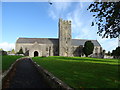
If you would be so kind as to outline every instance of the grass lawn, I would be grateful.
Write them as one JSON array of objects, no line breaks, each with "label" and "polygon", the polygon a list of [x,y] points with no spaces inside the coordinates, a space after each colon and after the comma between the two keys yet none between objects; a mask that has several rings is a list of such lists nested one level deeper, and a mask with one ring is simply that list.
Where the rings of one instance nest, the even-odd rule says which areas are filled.
[{"label": "grass lawn", "polygon": [[116,59],[99,59],[93,58],[75,57],[33,57],[33,60],[46,69],[54,75],[63,81],[71,87],[79,89],[77,88],[118,88],[118,85],[120,85],[120,78],[118,78],[118,67],[120,64],[117,62],[120,61],[120,60]]},{"label": "grass lawn", "polygon": [[[22,56],[12,56],[14,55],[10,56],[6,55],[4,56],[2,56],[2,72],[6,71],[4,70],[8,70],[8,69],[11,65],[13,63],[19,58],[24,57]],[[0,57],[1,57],[1,56],[0,55]]]}]

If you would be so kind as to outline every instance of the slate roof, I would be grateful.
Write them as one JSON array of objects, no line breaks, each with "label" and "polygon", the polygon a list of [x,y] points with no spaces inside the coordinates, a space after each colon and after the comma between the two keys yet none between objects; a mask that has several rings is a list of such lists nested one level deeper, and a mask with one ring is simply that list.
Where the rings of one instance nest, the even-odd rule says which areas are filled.
[{"label": "slate roof", "polygon": [[42,44],[58,44],[58,39],[52,38],[17,38],[19,39],[15,42],[18,43],[35,43],[36,42]]},{"label": "slate roof", "polygon": [[[59,40],[58,42],[58,38],[18,38],[16,42],[17,43],[33,43],[37,42],[41,44],[58,44]],[[72,39],[72,44],[73,46],[77,46],[84,45],[85,42],[89,40],[85,39]],[[97,46],[101,46],[97,40],[91,40],[94,45]]]},{"label": "slate roof", "polygon": [[[89,40],[85,39],[72,39],[72,45],[76,46],[83,45],[84,47],[84,43]],[[101,46],[97,40],[91,40],[89,41],[93,41],[91,42],[95,45],[93,46]]]}]

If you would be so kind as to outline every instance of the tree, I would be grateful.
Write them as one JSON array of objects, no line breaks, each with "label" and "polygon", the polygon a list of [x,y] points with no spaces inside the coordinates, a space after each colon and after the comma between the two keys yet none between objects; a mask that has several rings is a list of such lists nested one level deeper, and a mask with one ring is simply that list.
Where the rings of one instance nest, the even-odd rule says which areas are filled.
[{"label": "tree", "polygon": [[19,52],[16,53],[18,54],[23,54],[22,46],[19,51]]},{"label": "tree", "polygon": [[111,54],[109,50],[108,52],[108,56],[111,56]]},{"label": "tree", "polygon": [[114,50],[113,50],[111,55],[115,57],[116,58],[120,58],[120,47],[118,47]]},{"label": "tree", "polygon": [[87,58],[88,56],[89,55],[93,53],[94,45],[91,41],[86,41],[83,48],[83,51],[86,56]]},{"label": "tree", "polygon": [[[109,2],[110,1],[108,0],[108,2],[93,2],[92,5],[91,3],[87,10],[91,10],[89,11],[94,13],[93,17],[95,18],[95,21],[92,22],[92,26],[94,26],[94,23],[98,25],[98,32],[96,33],[100,34],[98,35],[106,38],[110,37],[111,38],[117,38],[119,36],[120,32],[120,7],[119,9],[120,5],[120,2]],[[96,0],[98,1],[100,0]]]},{"label": "tree", "polygon": [[115,50],[113,50],[111,54],[111,56],[114,56],[115,54]]},{"label": "tree", "polygon": [[115,51],[115,56],[118,56],[116,57],[120,56],[120,47],[117,47]]},{"label": "tree", "polygon": [[13,48],[11,52],[14,54],[15,54],[15,50]]},{"label": "tree", "polygon": [[107,51],[103,50],[103,54],[105,54],[105,52]]}]

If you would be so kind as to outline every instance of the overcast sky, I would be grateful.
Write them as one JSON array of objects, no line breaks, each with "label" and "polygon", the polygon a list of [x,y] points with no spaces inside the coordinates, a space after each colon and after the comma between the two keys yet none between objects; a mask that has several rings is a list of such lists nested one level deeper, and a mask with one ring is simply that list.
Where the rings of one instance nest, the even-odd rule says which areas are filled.
[{"label": "overcast sky", "polygon": [[95,19],[91,16],[94,15],[88,11],[87,8],[90,4],[92,2],[53,2],[53,4],[51,5],[47,2],[35,2],[37,3],[29,2],[8,2],[4,3],[6,2],[2,3],[2,41],[0,41],[0,48],[2,48],[5,50],[10,50],[13,48],[14,48],[16,40],[20,37],[37,38],[57,38],[58,36],[58,22],[59,18],[62,18],[66,20],[71,20],[72,22],[72,38],[81,39],[85,39],[96,40],[100,43],[104,50],[111,51],[114,49],[118,46],[118,39],[103,39],[97,35],[97,26],[92,27],[91,24],[91,22]]}]

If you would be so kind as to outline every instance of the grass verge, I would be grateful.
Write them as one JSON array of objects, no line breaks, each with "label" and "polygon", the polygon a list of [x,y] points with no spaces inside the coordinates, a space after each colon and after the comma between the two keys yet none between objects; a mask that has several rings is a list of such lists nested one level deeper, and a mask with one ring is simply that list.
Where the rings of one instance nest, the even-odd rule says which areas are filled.
[{"label": "grass verge", "polygon": [[19,58],[24,57],[22,56],[12,56],[4,55],[6,56],[2,56],[2,72],[3,72],[7,70],[8,70],[12,63],[13,63]]},{"label": "grass verge", "polygon": [[118,77],[119,71],[118,73],[118,68],[120,64],[119,63],[120,60],[116,59],[102,59],[92,58],[74,57],[33,57],[33,60],[46,69],[54,75],[70,86],[70,87],[78,89],[81,88],[118,88],[118,85],[120,85],[120,78]]}]

